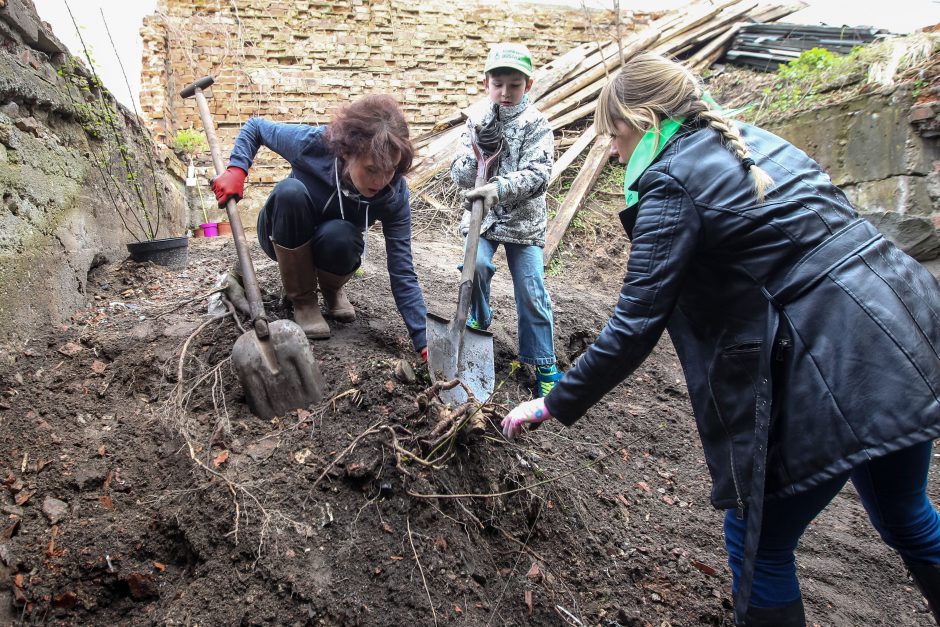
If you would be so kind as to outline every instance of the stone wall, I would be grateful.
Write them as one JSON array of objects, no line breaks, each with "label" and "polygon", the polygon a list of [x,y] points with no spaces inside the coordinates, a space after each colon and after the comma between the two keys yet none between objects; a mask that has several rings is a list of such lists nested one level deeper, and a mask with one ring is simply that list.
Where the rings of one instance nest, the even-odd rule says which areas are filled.
[{"label": "stone wall", "polygon": [[[428,130],[441,118],[483,96],[482,67],[490,44],[499,41],[523,42],[530,47],[537,66],[581,43],[615,33],[613,12],[593,11],[589,22],[582,9],[518,3],[454,2],[450,0],[235,0],[227,2],[200,0],[159,0],[157,14],[145,19],[141,106],[153,133],[169,141],[177,129],[201,126],[193,101],[180,100],[179,91],[189,82],[206,74],[216,77],[209,102],[226,156],[241,123],[254,114],[288,122],[325,123],[337,107],[366,93],[390,93],[401,102],[416,136]],[[285,175],[285,163],[262,151],[248,181],[254,188],[240,206],[244,210],[266,194],[265,188]],[[622,28],[624,33],[651,19],[649,14],[623,13]]]},{"label": "stone wall", "polygon": [[804,150],[824,167],[836,185],[841,187],[855,207],[912,256],[924,261],[940,257],[940,237],[936,234],[940,226],[940,141],[927,123],[922,112],[927,109],[940,122],[940,111],[935,112],[932,106],[914,105],[914,98],[906,86],[888,93],[871,93],[836,105],[810,110],[765,126],[769,130],[789,140]]},{"label": "stone wall", "polygon": [[[0,156],[0,320],[0,340],[28,336],[38,325],[64,321],[78,308],[85,306],[85,289],[89,270],[96,264],[128,256],[124,244],[134,239],[122,226],[112,198],[131,195],[125,180],[111,181],[104,163],[113,164],[116,156],[103,150],[104,142],[89,132],[89,120],[102,101],[110,103],[114,128],[135,161],[154,148],[148,132],[130,112],[118,105],[110,94],[96,90],[84,92],[73,82],[92,78],[38,18],[31,0],[6,0],[0,3]],[[161,236],[185,234],[186,211],[180,178],[167,174],[164,166],[158,166],[158,185],[163,189],[161,210],[164,223]]]}]

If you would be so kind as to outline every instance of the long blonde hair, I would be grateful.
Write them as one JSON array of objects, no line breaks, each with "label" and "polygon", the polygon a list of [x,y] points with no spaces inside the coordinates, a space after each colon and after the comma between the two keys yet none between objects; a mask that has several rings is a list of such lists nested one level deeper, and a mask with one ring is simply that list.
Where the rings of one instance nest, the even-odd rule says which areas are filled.
[{"label": "long blonde hair", "polygon": [[767,189],[773,185],[773,179],[755,164],[740,132],[731,121],[702,98],[703,90],[700,79],[683,65],[653,53],[643,52],[626,62],[613,81],[606,84],[600,94],[595,113],[595,126],[598,134],[615,134],[617,120],[643,132],[653,129],[658,135],[660,120],[683,117],[688,120],[698,118],[720,133],[726,146],[750,173],[754,181],[754,192],[759,202],[763,202]]}]

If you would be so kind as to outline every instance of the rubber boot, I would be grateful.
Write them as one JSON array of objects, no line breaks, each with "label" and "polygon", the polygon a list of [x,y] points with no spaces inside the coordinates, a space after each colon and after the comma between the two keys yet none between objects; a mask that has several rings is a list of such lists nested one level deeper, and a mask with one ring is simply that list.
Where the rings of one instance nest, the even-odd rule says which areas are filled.
[{"label": "rubber boot", "polygon": [[332,274],[322,270],[318,270],[320,287],[327,309],[327,315],[341,322],[353,322],[356,318],[355,309],[346,296],[343,286],[350,280],[353,274],[341,275]]},{"label": "rubber boot", "polygon": [[916,564],[904,561],[907,567],[919,589],[927,601],[929,609],[933,615],[935,622],[940,626],[940,565],[932,564]]},{"label": "rubber boot", "polygon": [[806,627],[805,614],[802,599],[798,599],[787,606],[772,608],[761,608],[749,607],[745,616],[745,626],[750,627]]},{"label": "rubber boot", "polygon": [[313,264],[312,247],[311,241],[296,248],[290,249],[274,243],[274,248],[280,272],[285,295],[292,302],[294,313],[294,320],[303,330],[308,338],[316,339],[330,338],[330,329],[320,310],[317,292],[317,273]]}]

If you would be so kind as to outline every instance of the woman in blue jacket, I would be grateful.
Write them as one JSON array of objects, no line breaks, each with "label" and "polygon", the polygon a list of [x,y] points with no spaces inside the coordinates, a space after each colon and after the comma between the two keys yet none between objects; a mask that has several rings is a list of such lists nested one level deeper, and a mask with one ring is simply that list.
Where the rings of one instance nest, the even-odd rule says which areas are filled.
[{"label": "woman in blue jacket", "polygon": [[293,168],[287,178],[276,184],[258,217],[257,230],[260,245],[267,255],[278,262],[284,290],[294,309],[294,319],[311,339],[329,338],[330,329],[320,309],[317,289],[323,293],[327,315],[344,323],[355,319],[355,311],[343,289],[367,253],[366,230],[377,220],[382,222],[392,294],[417,352],[426,360],[425,305],[412,260],[410,195],[404,175],[410,168],[414,154],[405,117],[392,96],[372,95],[361,98],[339,111],[327,126],[278,123],[259,118],[248,119],[236,139],[226,172],[213,181],[212,187],[221,207],[230,198],[242,198],[244,182],[257,152],[263,145],[287,160]]},{"label": "woman in blue jacket", "polygon": [[736,625],[805,625],[804,613],[793,552],[806,526],[851,479],[877,531],[903,558],[937,618],[940,614],[940,518],[925,494],[933,438],[940,435],[940,293],[937,280],[861,218],[816,162],[791,144],[757,127],[732,123],[703,100],[701,82],[682,65],[646,52],[632,59],[601,93],[595,117],[598,132],[609,133],[621,162],[628,163],[625,190],[628,206],[619,216],[632,242],[627,274],[614,313],[596,341],[546,398],[519,404],[502,422],[507,437],[552,417],[569,426],[641,364],[667,329],[682,364],[713,485],[712,503],[725,511],[725,537],[733,579]]}]

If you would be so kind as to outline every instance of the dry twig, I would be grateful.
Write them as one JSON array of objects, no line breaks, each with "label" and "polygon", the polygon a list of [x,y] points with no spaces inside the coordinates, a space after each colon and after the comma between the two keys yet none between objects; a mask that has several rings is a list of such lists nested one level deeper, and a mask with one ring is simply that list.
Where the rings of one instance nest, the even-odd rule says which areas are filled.
[{"label": "dry twig", "polygon": [[413,540],[412,533],[410,527],[410,516],[406,518],[406,525],[409,537],[409,539],[415,560],[418,566],[428,599],[430,605],[435,626],[438,624],[436,613],[422,566],[417,554]]}]

